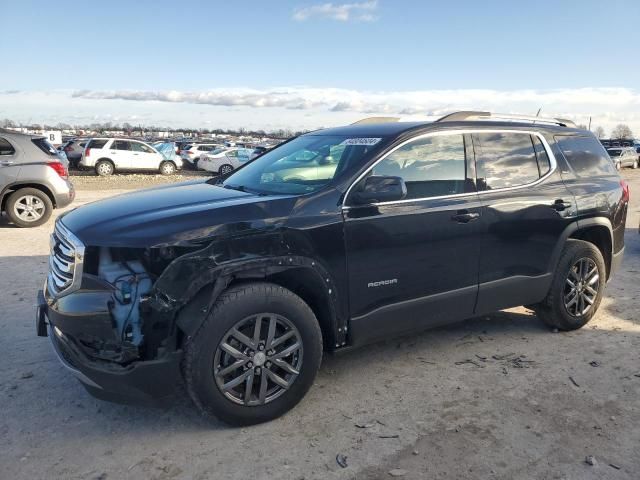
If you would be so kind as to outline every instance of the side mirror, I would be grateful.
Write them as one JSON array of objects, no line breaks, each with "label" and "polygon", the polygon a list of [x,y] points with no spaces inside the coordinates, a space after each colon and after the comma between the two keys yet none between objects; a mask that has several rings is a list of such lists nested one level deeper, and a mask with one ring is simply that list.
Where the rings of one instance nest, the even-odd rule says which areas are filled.
[{"label": "side mirror", "polygon": [[401,177],[393,176],[368,176],[365,180],[363,185],[352,195],[352,202],[358,205],[362,205],[380,202],[396,201],[405,198],[407,191],[405,183]]}]

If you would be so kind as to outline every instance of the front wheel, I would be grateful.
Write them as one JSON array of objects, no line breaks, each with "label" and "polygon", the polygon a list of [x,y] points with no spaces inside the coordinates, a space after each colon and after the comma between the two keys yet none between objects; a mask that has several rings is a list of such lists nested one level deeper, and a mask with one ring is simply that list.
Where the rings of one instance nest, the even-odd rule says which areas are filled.
[{"label": "front wheel", "polygon": [[233,167],[232,166],[228,164],[223,164],[219,169],[219,175],[225,175],[230,173],[233,171]]},{"label": "front wheel", "polygon": [[176,165],[172,162],[163,162],[160,166],[160,173],[164,175],[171,175],[175,174],[176,170]]},{"label": "front wheel", "polygon": [[555,272],[551,287],[544,301],[534,307],[536,314],[549,326],[563,330],[574,330],[580,328],[590,321],[596,313],[603,296],[606,282],[606,266],[602,254],[598,248],[591,243],[579,240],[568,240]]},{"label": "front wheel", "polygon": [[238,425],[256,424],[277,418],[291,409],[301,400],[313,383],[322,359],[322,338],[318,322],[313,312],[303,300],[292,292],[278,285],[263,282],[244,284],[231,288],[220,296],[197,333],[188,339],[185,350],[184,374],[188,391],[193,401],[203,414],[212,415],[229,424]]}]

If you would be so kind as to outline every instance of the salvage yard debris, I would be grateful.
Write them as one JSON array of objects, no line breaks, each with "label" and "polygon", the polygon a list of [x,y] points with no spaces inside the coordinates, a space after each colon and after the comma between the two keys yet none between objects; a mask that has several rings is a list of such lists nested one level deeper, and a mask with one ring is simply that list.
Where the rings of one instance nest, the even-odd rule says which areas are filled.
[{"label": "salvage yard debris", "polygon": [[502,373],[507,374],[507,367],[514,368],[528,368],[536,363],[535,361],[527,359],[525,354],[516,355],[516,353],[507,353],[509,354],[497,355],[492,355],[490,359],[486,356],[478,354],[474,354],[478,361],[471,359],[466,359],[455,362],[455,365],[471,364],[479,368],[483,368],[486,366],[477,362],[488,363],[492,360],[499,362],[502,367]]}]

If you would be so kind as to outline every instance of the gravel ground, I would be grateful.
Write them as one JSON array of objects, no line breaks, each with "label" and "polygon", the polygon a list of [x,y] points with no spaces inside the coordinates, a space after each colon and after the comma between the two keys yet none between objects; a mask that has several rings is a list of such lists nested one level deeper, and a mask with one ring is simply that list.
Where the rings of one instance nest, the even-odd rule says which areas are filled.
[{"label": "gravel ground", "polygon": [[[137,189],[150,187],[164,184],[191,180],[199,178],[207,178],[212,176],[211,172],[187,170],[181,170],[177,175],[162,175],[155,173],[133,173],[117,174],[107,177],[101,177],[97,175],[92,171],[84,171],[72,170],[69,176],[77,191],[96,191],[132,189]],[[109,192],[110,196],[114,192]]]},{"label": "gravel ground", "polygon": [[[553,333],[525,309],[519,308],[326,358],[313,388],[299,406],[283,418],[256,427],[237,429],[201,419],[184,395],[177,395],[175,406],[165,410],[120,406],[93,399],[57,361],[47,339],[35,337],[34,298],[45,276],[49,233],[54,222],[32,230],[16,229],[0,219],[0,317],[2,362],[0,366],[0,478],[17,479],[63,478],[68,479],[216,479],[220,478],[335,479],[424,478],[569,479],[637,479],[640,471],[640,299],[638,283],[640,268],[640,240],[637,230],[640,201],[640,171],[623,172],[630,179],[633,205],[629,214],[625,263],[609,286],[597,318],[579,332]],[[116,187],[105,192],[79,188],[77,205],[122,192]],[[344,469],[335,461],[338,454],[346,456]],[[584,461],[590,454],[596,459],[593,466]]]}]

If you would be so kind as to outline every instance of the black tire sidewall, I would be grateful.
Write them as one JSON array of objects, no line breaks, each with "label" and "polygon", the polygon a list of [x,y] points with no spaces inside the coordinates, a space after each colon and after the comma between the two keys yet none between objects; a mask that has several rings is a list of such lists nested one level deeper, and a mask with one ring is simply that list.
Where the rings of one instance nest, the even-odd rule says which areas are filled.
[{"label": "black tire sidewall", "polygon": [[[567,330],[572,330],[580,328],[590,321],[596,314],[604,294],[606,279],[606,265],[599,249],[589,242],[577,240],[570,240],[567,245],[558,265],[552,284],[550,296],[548,303],[549,310],[545,321],[560,329]],[[575,317],[568,312],[564,303],[564,287],[569,271],[580,258],[588,258],[594,261],[597,267],[600,278],[598,293],[591,309],[584,315],[580,317]]]},{"label": "black tire sidewall", "polygon": [[[115,168],[112,162],[108,160],[101,160],[96,163],[95,168],[97,175],[102,176],[109,176],[113,174],[115,170]],[[99,167],[102,164],[107,164],[111,167],[110,173],[101,173]]]},{"label": "black tire sidewall", "polygon": [[[186,349],[187,363],[185,375],[189,392],[197,406],[206,414],[212,415],[225,422],[235,425],[245,425],[259,423],[277,418],[292,408],[302,399],[313,383],[322,359],[322,342],[320,329],[315,316],[309,307],[296,295],[280,286],[264,283],[252,283],[231,289],[222,295],[197,333],[189,341]],[[256,313],[273,313],[281,315],[293,323],[300,333],[303,345],[303,360],[299,375],[289,390],[273,401],[264,405],[248,407],[236,404],[224,396],[216,384],[213,374],[213,364],[216,348],[227,331],[239,321]]]},{"label": "black tire sidewall", "polygon": [[[176,170],[175,164],[171,162],[164,162],[160,164],[160,168],[159,169],[162,175],[170,175],[175,174]],[[167,172],[164,171],[164,168],[168,166],[172,167],[171,168],[171,171]]]},{"label": "black tire sidewall", "polygon": [[[48,195],[40,190],[33,188],[23,188],[12,193],[8,198],[5,211],[12,223],[17,226],[22,228],[37,227],[47,222],[51,215],[53,210],[53,205]],[[18,199],[26,195],[32,195],[37,197],[45,204],[45,211],[39,220],[32,222],[26,222],[22,220],[14,215],[14,206]]]}]

